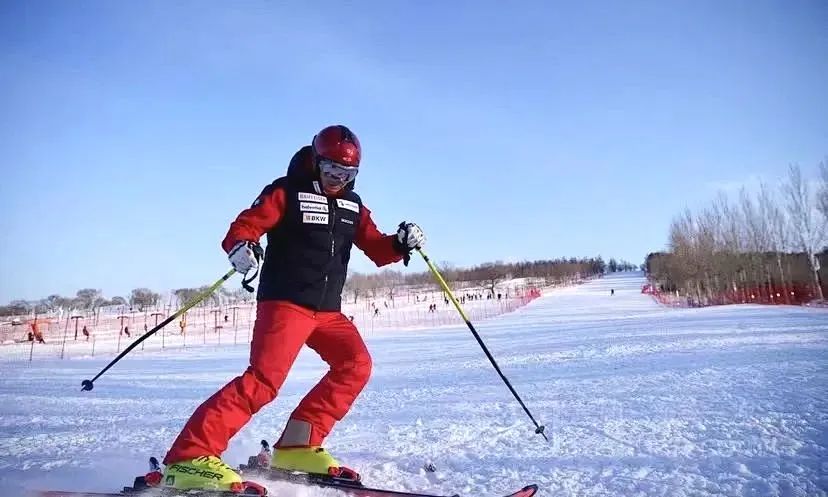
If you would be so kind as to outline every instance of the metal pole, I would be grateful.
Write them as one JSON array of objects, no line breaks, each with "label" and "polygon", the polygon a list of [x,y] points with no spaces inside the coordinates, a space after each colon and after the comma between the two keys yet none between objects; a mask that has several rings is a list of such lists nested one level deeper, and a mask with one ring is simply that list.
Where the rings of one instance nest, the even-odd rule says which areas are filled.
[{"label": "metal pole", "polygon": [[68,333],[68,329],[69,323],[71,319],[68,315],[66,321],[66,322],[64,330],[63,341],[61,351],[60,359],[64,359],[65,347],[66,342]]},{"label": "metal pole", "polygon": [[78,335],[78,325],[79,319],[83,318],[83,316],[72,316],[72,318],[70,318],[75,320],[74,339],[76,341],[77,341]]}]

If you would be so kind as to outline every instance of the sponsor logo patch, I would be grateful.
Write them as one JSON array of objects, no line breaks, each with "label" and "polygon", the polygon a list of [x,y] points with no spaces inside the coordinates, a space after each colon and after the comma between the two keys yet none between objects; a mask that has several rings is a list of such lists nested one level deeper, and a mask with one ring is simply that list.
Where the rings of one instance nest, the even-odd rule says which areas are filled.
[{"label": "sponsor logo patch", "polygon": [[306,192],[298,192],[298,200],[303,201],[307,201],[327,204],[327,200],[324,196]]},{"label": "sponsor logo patch", "polygon": [[337,203],[338,207],[353,211],[354,212],[359,212],[359,205],[355,202],[350,201],[343,199],[337,199]]},{"label": "sponsor logo patch", "polygon": [[347,224],[349,224],[353,225],[354,223],[354,221],[345,218],[341,218],[341,221]]},{"label": "sponsor logo patch", "polygon": [[307,202],[300,202],[300,211],[305,212],[319,212],[328,213],[328,204],[323,204]]},{"label": "sponsor logo patch", "polygon": [[303,223],[318,224],[328,224],[329,220],[329,214],[320,214],[307,212],[303,212]]}]

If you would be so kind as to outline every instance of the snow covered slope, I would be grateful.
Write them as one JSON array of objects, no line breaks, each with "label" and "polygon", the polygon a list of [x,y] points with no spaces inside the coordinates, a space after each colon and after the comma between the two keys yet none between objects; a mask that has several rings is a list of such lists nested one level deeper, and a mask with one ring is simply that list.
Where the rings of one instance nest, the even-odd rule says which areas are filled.
[{"label": "snow covered slope", "polygon": [[[533,481],[540,484],[542,496],[826,495],[828,477],[828,311],[793,307],[737,306],[679,310],[660,307],[639,291],[644,279],[635,275],[618,275],[553,292],[517,312],[476,325],[511,382],[554,440],[547,444],[538,436],[465,327],[391,333],[367,339],[375,361],[374,376],[352,412],[328,439],[328,448],[373,485],[481,496],[501,494]],[[148,455],[162,455],[196,405],[246,366],[246,347],[144,353],[127,359],[98,381],[94,392],[80,393],[80,381],[93,375],[109,358],[0,364],[0,496],[14,488],[118,489],[144,470]],[[278,400],[263,410],[233,441],[224,459],[235,465],[257,450],[260,438],[276,440],[289,412],[327,368],[311,351],[302,353]],[[310,496],[309,491],[280,484],[279,495]],[[436,473],[422,471],[425,462],[435,463]]]}]

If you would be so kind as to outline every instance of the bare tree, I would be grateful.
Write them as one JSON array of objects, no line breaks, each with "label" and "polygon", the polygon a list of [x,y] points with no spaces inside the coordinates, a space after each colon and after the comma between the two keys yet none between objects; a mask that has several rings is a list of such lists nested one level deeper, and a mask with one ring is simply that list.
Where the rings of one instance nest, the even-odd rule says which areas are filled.
[{"label": "bare tree", "polygon": [[53,294],[41,300],[41,305],[50,312],[62,310],[60,309],[67,310],[78,306],[82,303],[78,299],[65,297],[55,294]]},{"label": "bare tree", "polygon": [[92,302],[92,308],[87,310],[93,311],[99,308],[100,307],[108,305],[111,302],[104,297],[100,295],[99,294]]},{"label": "bare tree", "polygon": [[102,291],[95,289],[88,288],[86,289],[77,290],[76,297],[80,305],[85,309],[92,309],[94,305],[98,298],[102,296]]},{"label": "bare tree", "polygon": [[489,290],[493,296],[496,295],[495,288],[497,284],[506,278],[507,272],[502,264],[494,263],[490,263],[479,266],[479,279]]},{"label": "bare tree", "polygon": [[401,272],[390,270],[386,270],[381,273],[380,274],[383,280],[383,284],[387,290],[387,295],[391,303],[392,308],[394,305],[394,301],[397,289],[405,282]]},{"label": "bare tree", "polygon": [[130,297],[130,305],[137,307],[139,311],[143,311],[145,309],[156,305],[160,299],[160,295],[147,288],[137,288],[132,290]]},{"label": "bare tree", "polygon": [[26,301],[20,300],[11,301],[7,306],[0,306],[0,316],[6,317],[9,316],[19,316],[24,315],[28,313],[30,309],[30,305]]},{"label": "bare tree", "polygon": [[758,201],[760,213],[767,221],[767,227],[769,234],[770,250],[775,253],[776,263],[776,268],[779,272],[780,282],[786,303],[790,303],[790,288],[788,282],[790,278],[786,278],[786,272],[783,265],[783,254],[787,252],[790,248],[790,230],[788,221],[784,210],[780,209],[772,191],[766,184],[762,183],[760,186]]},{"label": "bare tree", "polygon": [[761,252],[771,249],[770,232],[767,218],[762,211],[762,207],[759,202],[755,203],[753,199],[743,187],[740,193],[740,205],[742,212],[742,216],[745,223],[746,249],[750,251]]},{"label": "bare tree", "polygon": [[359,288],[358,281],[360,276],[360,273],[353,272],[348,275],[345,282],[343,289],[343,294],[351,294],[353,297],[353,303],[357,302],[361,292]]},{"label": "bare tree", "polygon": [[825,242],[826,221],[822,219],[817,210],[816,200],[809,184],[803,178],[799,166],[794,164],[789,167],[788,181],[782,186],[787,202],[787,208],[791,225],[794,229],[793,237],[799,250],[805,251],[813,277],[814,284],[819,300],[824,298],[819,278],[819,267],[815,255]]},{"label": "bare tree", "polygon": [[702,211],[695,219],[695,229],[694,238],[695,252],[694,256],[698,262],[696,277],[704,277],[698,286],[703,289],[706,301],[710,302],[716,294],[726,289],[727,279],[723,280],[721,276],[727,273],[727,268],[722,266],[731,255],[723,250],[722,238],[721,234],[723,225],[723,220],[720,212],[713,208],[709,208]]},{"label": "bare tree", "polygon": [[772,244],[768,218],[762,207],[760,202],[755,202],[750,194],[743,188],[740,193],[740,205],[745,227],[745,246],[750,267],[751,277],[756,287],[765,287],[769,296],[773,301],[773,288],[772,269],[766,262],[766,255],[772,248]]},{"label": "bare tree", "polygon": [[[675,218],[671,223],[669,231],[669,246],[670,250],[674,255],[669,266],[668,273],[672,276],[672,280],[679,286],[685,285],[692,270],[690,266],[693,259],[692,249],[691,232],[693,223],[691,214],[689,210],[685,210],[685,212]],[[685,286],[683,289],[688,294],[690,289]]]},{"label": "bare tree", "polygon": [[827,158],[820,162],[819,167],[820,177],[818,187],[817,196],[818,200],[817,205],[818,209],[822,216],[824,222],[828,223],[828,158]]},{"label": "bare tree", "polygon": [[[663,290],[678,291],[700,304],[720,303],[736,301],[746,302],[757,298],[777,301],[779,282],[789,301],[786,272],[782,263],[788,233],[786,219],[775,203],[773,196],[763,184],[759,195],[755,197],[744,190],[740,191],[739,202],[734,203],[724,193],[720,193],[711,205],[696,215],[688,210],[675,218],[671,224],[669,238],[670,254],[649,254],[646,265],[651,276]],[[784,259],[789,267],[794,256]],[[774,273],[778,267],[778,282],[774,280]]]},{"label": "bare tree", "polygon": [[360,297],[368,296],[370,290],[374,287],[375,283],[371,281],[372,275],[363,274],[357,272],[353,272],[347,277],[344,289],[345,293],[350,293],[353,297],[353,302],[355,305]]},{"label": "bare tree", "polygon": [[[215,291],[204,297],[200,304],[202,306],[213,306],[213,307],[221,305],[221,299],[219,293]],[[196,289],[196,294],[193,296],[197,296],[197,295],[207,291],[209,289],[209,285],[204,285]]]},{"label": "bare tree", "polygon": [[247,303],[251,302],[255,298],[255,294],[246,290],[243,288],[238,288],[230,289],[223,287],[221,289],[221,293],[226,297],[229,302],[234,304],[239,303]]},{"label": "bare tree", "polygon": [[181,288],[173,291],[173,293],[176,297],[178,301],[178,305],[182,306],[194,298],[199,292],[199,288]]},{"label": "bare tree", "polygon": [[383,282],[381,276],[375,273],[376,274],[371,274],[366,277],[365,289],[372,299],[376,299],[378,294],[383,287]]}]

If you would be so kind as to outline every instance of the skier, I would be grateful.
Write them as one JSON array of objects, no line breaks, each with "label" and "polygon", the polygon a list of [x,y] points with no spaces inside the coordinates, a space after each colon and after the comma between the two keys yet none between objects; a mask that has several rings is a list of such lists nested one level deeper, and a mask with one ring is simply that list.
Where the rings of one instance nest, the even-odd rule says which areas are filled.
[{"label": "skier", "polygon": [[38,326],[37,319],[30,323],[31,330],[32,332],[30,336],[31,337],[29,341],[33,341],[33,339],[36,339],[38,343],[46,344],[45,340]]},{"label": "skier", "polygon": [[[344,125],[325,127],[292,157],[286,175],[267,185],[257,199],[232,222],[222,245],[236,271],[254,276],[263,257],[257,300],[257,310],[248,368],[197,408],[165,457],[164,485],[182,489],[238,490],[242,485],[240,475],[220,459],[231,437],[243,427],[255,413],[275,398],[302,346],[307,344],[329,364],[330,370],[293,411],[275,447],[270,465],[277,469],[359,478],[355,471],[345,468],[321,446],[336,422],[345,415],[368,380],[372,366],[371,358],[354,324],[340,312],[342,292],[352,245],[359,247],[378,267],[409,258],[412,250],[423,245],[425,236],[417,224],[402,222],[394,236],[379,232],[369,212],[353,189],[362,154],[358,138]],[[266,233],[268,242],[265,254],[257,241]]]}]

